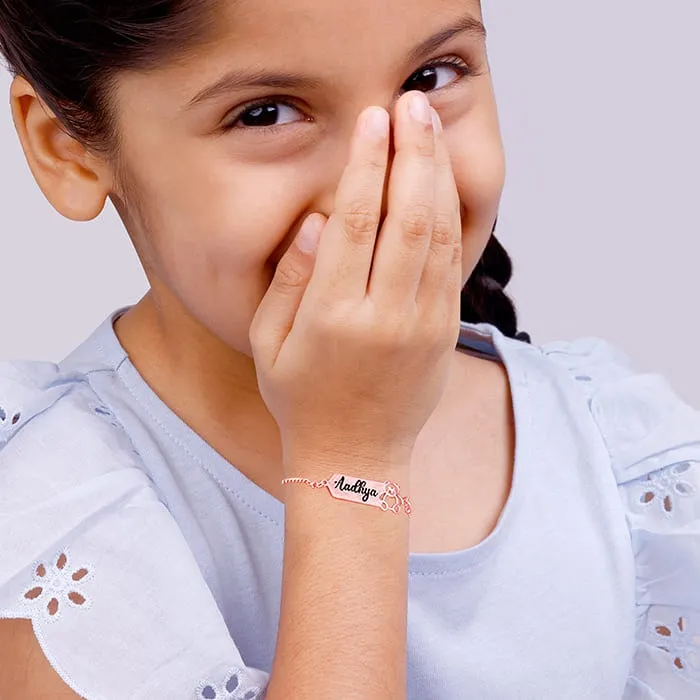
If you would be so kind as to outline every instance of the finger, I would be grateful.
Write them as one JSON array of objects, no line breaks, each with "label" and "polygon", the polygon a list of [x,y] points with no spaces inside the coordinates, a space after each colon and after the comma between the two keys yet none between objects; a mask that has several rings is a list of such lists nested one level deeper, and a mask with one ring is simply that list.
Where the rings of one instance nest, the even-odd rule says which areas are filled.
[{"label": "finger", "polygon": [[339,184],[336,196],[334,210],[328,221],[318,252],[313,278],[309,286],[311,296],[333,300],[363,300],[366,294],[381,213],[388,161],[389,125],[389,113],[381,107],[370,107],[361,112],[354,134],[349,161]]},{"label": "finger", "polygon": [[417,305],[427,314],[433,313],[441,315],[453,309],[454,282],[451,278],[457,261],[461,263],[461,224],[460,201],[449,154],[442,131],[442,126],[438,114],[433,110],[436,134],[435,143],[435,165],[436,169],[434,203],[435,209],[433,229],[422,277],[416,298]]},{"label": "finger", "polygon": [[325,216],[315,212],[305,219],[293,243],[279,262],[272,281],[255,314],[250,326],[249,337],[257,361],[261,360],[267,368],[273,366],[281,348],[290,332],[294,323],[298,309],[305,294],[314,268],[318,240],[326,221]]},{"label": "finger", "polygon": [[388,212],[377,241],[368,293],[381,307],[398,309],[414,303],[425,263],[433,225],[434,212],[435,146],[430,108],[424,93],[410,91],[398,101],[395,134],[396,153],[390,177],[388,197]]}]

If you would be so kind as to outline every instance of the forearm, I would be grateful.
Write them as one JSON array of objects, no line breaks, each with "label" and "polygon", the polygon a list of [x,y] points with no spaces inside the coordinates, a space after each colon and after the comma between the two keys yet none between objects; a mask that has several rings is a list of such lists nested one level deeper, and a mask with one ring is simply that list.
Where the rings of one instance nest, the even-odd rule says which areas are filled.
[{"label": "forearm", "polygon": [[[376,700],[406,700],[406,631],[408,560],[408,518],[403,512],[398,515],[365,505],[349,503],[332,498],[326,489],[313,489],[297,483],[285,487],[285,542],[280,623],[275,657],[267,696],[268,700],[282,700],[292,697]],[[337,472],[374,479],[393,479],[406,491],[408,469],[404,466],[362,465],[348,461],[347,465],[333,465],[321,479]],[[298,460],[288,467],[286,473],[304,475],[320,468]]]}]

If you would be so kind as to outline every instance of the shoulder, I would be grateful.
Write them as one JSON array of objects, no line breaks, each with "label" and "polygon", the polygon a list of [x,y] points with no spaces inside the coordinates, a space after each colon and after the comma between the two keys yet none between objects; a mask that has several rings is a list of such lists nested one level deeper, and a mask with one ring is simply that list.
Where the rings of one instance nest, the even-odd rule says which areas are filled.
[{"label": "shoulder", "polygon": [[[92,427],[99,436],[115,431],[123,432],[111,413],[90,386],[87,375],[80,372],[66,372],[54,363],[31,361],[0,361],[0,448],[31,426],[31,431],[50,428],[55,421],[79,421],[78,428]],[[61,435],[69,435],[71,431],[63,429]]]},{"label": "shoulder", "polygon": [[[67,374],[51,363],[0,363],[0,491],[0,618],[28,619],[45,657],[64,682],[78,694],[89,698],[214,697],[214,688],[235,680],[242,693],[251,698],[263,692],[268,673],[245,665],[179,527],[153,487],[125,431],[92,390],[84,374]],[[75,644],[80,639],[92,640],[88,646]]]},{"label": "shoulder", "polygon": [[682,399],[662,374],[639,371],[621,349],[600,338],[587,337],[574,340],[549,343],[538,348],[561,375],[561,380],[577,387],[607,448],[629,531],[636,570],[636,643],[624,700],[642,700],[651,697],[678,700],[689,700],[700,697],[700,517],[700,412]]},{"label": "shoulder", "polygon": [[611,465],[619,483],[625,483],[645,475],[666,464],[671,457],[700,459],[700,412],[685,401],[662,373],[640,371],[625,352],[612,343],[598,337],[585,337],[569,341],[558,341],[541,345],[539,349],[548,362],[554,364],[574,383],[587,402],[592,417],[600,431],[611,458]]},{"label": "shoulder", "polygon": [[558,340],[534,346],[551,368],[556,368],[562,375],[566,375],[577,383],[585,395],[589,398],[602,386],[622,380],[636,374],[637,372],[629,356],[619,347],[599,337],[591,336],[585,336],[569,340]]},{"label": "shoulder", "polygon": [[140,461],[127,434],[113,415],[94,392],[84,374],[62,372],[56,364],[45,362],[0,362],[0,504],[7,508],[9,499],[39,498],[44,495],[118,472],[131,474],[131,480],[143,484],[148,480],[142,470],[138,468]]}]

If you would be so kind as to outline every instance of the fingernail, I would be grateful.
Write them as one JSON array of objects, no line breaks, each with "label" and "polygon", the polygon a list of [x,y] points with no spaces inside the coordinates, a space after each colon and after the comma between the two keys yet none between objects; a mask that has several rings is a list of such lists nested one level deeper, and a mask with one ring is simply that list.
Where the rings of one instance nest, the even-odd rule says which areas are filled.
[{"label": "fingernail", "polygon": [[389,115],[387,111],[380,107],[369,107],[363,115],[363,130],[364,134],[377,141],[382,140],[387,137],[389,129]]},{"label": "fingernail", "polygon": [[304,222],[301,227],[296,239],[297,246],[304,254],[312,254],[317,248],[323,224],[318,216],[310,215]]},{"label": "fingernail", "polygon": [[431,113],[433,124],[434,129],[436,133],[442,132],[443,128],[439,115],[435,109],[431,106]]},{"label": "fingernail", "polygon": [[426,124],[431,122],[430,105],[426,97],[423,93],[417,92],[413,94],[412,93],[409,104],[409,112],[412,118],[417,121]]}]

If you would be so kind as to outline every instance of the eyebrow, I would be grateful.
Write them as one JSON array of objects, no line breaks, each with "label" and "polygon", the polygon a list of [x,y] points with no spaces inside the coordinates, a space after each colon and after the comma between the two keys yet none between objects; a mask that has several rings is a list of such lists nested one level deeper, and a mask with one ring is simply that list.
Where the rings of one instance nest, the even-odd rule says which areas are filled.
[{"label": "eyebrow", "polygon": [[[252,72],[234,70],[227,73],[216,82],[197,93],[186,105],[186,110],[204,102],[209,101],[229,92],[246,87],[267,87],[281,89],[313,90],[321,87],[322,81],[300,73],[271,72],[262,70]],[[412,50],[409,56],[409,63],[415,63],[427,56],[456,35],[465,33],[482,40],[486,40],[486,30],[482,22],[471,15],[466,15],[453,24],[441,30],[422,42]]]}]

